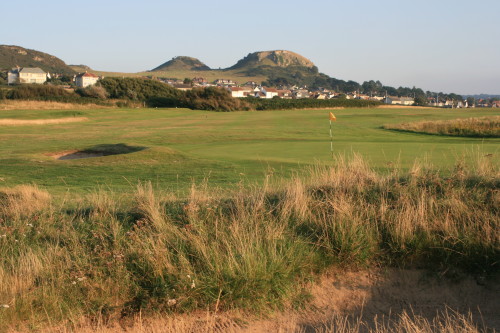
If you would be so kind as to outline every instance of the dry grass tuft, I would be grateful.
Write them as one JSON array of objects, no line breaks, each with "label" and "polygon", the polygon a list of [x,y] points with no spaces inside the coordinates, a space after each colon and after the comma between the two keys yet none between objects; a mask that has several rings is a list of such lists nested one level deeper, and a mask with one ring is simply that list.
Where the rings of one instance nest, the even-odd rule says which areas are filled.
[{"label": "dry grass tuft", "polygon": [[20,186],[0,190],[0,214],[7,216],[16,217],[29,216],[48,208],[49,208],[51,201],[51,196],[47,191],[39,189],[36,185],[21,185]]},{"label": "dry grass tuft", "polygon": [[67,103],[48,101],[37,101],[15,100],[4,100],[0,102],[0,110],[65,110],[70,110],[93,109],[97,109],[108,108],[111,106],[106,106],[94,104],[85,104]]},{"label": "dry grass tuft", "polygon": [[491,116],[489,117],[473,118],[449,120],[431,121],[424,121],[398,124],[396,125],[385,125],[384,128],[387,129],[411,132],[443,135],[469,137],[500,137],[500,116]]},{"label": "dry grass tuft", "polygon": [[0,126],[12,126],[35,125],[45,125],[56,124],[69,123],[86,121],[89,119],[86,117],[72,117],[68,118],[64,118],[42,119],[28,119],[30,120],[22,119],[0,119]]}]

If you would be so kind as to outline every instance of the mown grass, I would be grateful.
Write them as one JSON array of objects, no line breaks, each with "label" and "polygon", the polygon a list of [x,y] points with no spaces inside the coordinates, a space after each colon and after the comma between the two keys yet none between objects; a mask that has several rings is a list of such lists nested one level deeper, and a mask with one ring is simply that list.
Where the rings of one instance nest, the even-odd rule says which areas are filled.
[{"label": "mown grass", "polygon": [[[302,110],[267,112],[241,112],[221,113],[180,109],[74,109],[65,110],[5,110],[0,112],[0,118],[25,120],[86,117],[88,121],[76,123],[24,126],[0,126],[0,185],[11,187],[22,184],[35,183],[60,199],[68,191],[86,195],[99,185],[117,192],[132,192],[135,183],[150,181],[156,186],[182,194],[188,193],[191,181],[200,182],[207,177],[210,185],[229,188],[241,182],[246,184],[261,183],[267,174],[283,177],[290,177],[304,166],[317,164],[332,165],[328,127],[328,110]],[[382,130],[382,124],[432,120],[440,120],[489,116],[496,110],[489,109],[464,110],[406,109],[376,109],[333,110],[338,120],[333,126],[333,147],[335,153],[358,153],[364,156],[373,168],[384,171],[397,165],[408,171],[417,157],[428,160],[438,168],[449,169],[457,158],[471,151],[480,151],[500,164],[499,138],[488,139],[425,135]],[[148,148],[131,154],[62,161],[49,157],[56,153],[70,151],[86,151],[103,146],[123,145]]]},{"label": "mown grass", "polygon": [[424,121],[405,123],[393,125],[385,125],[384,128],[387,129],[410,132],[431,134],[466,137],[493,138],[500,138],[500,116],[492,116],[490,117],[471,118],[463,119],[446,120],[436,121]]},{"label": "mown grass", "polygon": [[0,305],[0,320],[8,329],[27,324],[31,330],[60,322],[77,323],[83,318],[98,318],[105,321],[139,314],[182,312],[198,309],[223,309],[242,308],[260,312],[305,300],[301,284],[329,267],[365,267],[375,265],[426,268],[456,277],[462,273],[488,277],[497,274],[500,257],[500,236],[498,232],[500,217],[500,167],[481,155],[468,166],[460,162],[445,175],[431,166],[416,163],[409,172],[396,168],[390,173],[380,174],[358,155],[348,158],[338,155],[334,166],[319,166],[309,169],[307,177],[272,183],[270,176],[259,186],[253,188],[235,187],[231,193],[214,191],[205,184],[192,185],[188,197],[180,197],[153,187],[150,183],[138,184],[132,199],[97,190],[76,204],[55,203],[47,192],[31,185],[2,190],[0,212]]}]

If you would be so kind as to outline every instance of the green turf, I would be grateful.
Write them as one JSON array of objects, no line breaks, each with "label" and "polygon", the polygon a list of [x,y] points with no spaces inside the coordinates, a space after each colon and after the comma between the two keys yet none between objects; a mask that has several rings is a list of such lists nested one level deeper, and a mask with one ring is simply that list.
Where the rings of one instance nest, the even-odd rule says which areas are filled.
[{"label": "green turf", "polygon": [[[268,172],[286,176],[306,165],[331,163],[328,110],[310,110],[220,113],[180,109],[102,109],[69,111],[51,110],[29,111],[0,111],[0,118],[35,119],[39,118],[88,117],[86,122],[50,125],[0,126],[0,186],[13,186],[18,184],[35,183],[56,194],[92,191],[99,185],[118,192],[129,191],[140,181],[150,181],[154,184],[173,191],[185,191],[193,181],[199,182],[206,178],[211,185],[228,187],[240,182],[262,181]],[[446,110],[409,108],[405,109],[352,109],[334,110],[338,120],[333,126],[335,152],[347,153],[358,152],[375,167],[383,169],[396,164],[408,169],[416,158],[426,158],[439,168],[448,168],[466,152],[478,151],[482,154],[493,154],[491,158],[499,162],[500,139],[461,138],[397,132],[381,129],[384,124],[424,120],[450,119],[499,115],[496,109]],[[47,154],[70,150],[97,150],[104,145],[119,150],[125,145],[135,147],[131,153],[83,159],[58,161]]]}]

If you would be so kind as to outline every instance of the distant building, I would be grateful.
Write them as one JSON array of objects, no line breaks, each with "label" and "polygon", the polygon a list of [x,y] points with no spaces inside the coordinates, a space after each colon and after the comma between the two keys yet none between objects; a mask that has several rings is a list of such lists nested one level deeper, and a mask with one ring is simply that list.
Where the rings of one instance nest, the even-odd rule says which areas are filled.
[{"label": "distant building", "polygon": [[278,96],[281,98],[286,99],[290,99],[292,98],[292,94],[291,90],[281,89],[283,90],[278,90]]},{"label": "distant building", "polygon": [[398,105],[413,105],[414,103],[414,99],[409,97],[401,97],[391,96],[387,96],[386,98],[385,96],[384,102],[385,104]]},{"label": "distant building", "polygon": [[21,68],[17,67],[19,68],[14,68],[8,72],[8,84],[24,84],[28,83],[37,84],[42,84],[46,82],[47,77],[47,73],[41,69],[37,67],[33,68],[23,67],[25,68]]},{"label": "distant building", "polygon": [[192,83],[195,84],[200,85],[204,85],[208,83],[208,82],[205,78],[201,77],[196,77],[192,79]]},{"label": "distant building", "polygon": [[248,81],[243,85],[246,86],[254,87],[258,85],[255,81]]},{"label": "distant building", "polygon": [[294,98],[298,99],[305,98],[309,98],[310,96],[310,94],[308,90],[306,89],[297,89],[292,92]]},{"label": "distant building", "polygon": [[270,99],[271,99],[276,96],[278,96],[278,90],[274,88],[264,87],[262,87],[261,92],[265,94],[265,98]]},{"label": "distant building", "polygon": [[242,98],[243,97],[247,97],[252,91],[252,89],[248,87],[229,87],[228,90],[230,92],[232,97]]},{"label": "distant building", "polygon": [[176,83],[172,84],[173,87],[177,89],[185,91],[190,90],[194,89],[193,88],[190,84]]},{"label": "distant building", "polygon": [[96,75],[92,73],[84,72],[86,73],[81,73],[75,76],[75,84],[77,87],[84,88],[88,86],[94,85],[99,80],[99,76]]},{"label": "distant building", "polygon": [[218,79],[213,82],[217,85],[236,85],[236,82],[233,81],[228,79]]}]

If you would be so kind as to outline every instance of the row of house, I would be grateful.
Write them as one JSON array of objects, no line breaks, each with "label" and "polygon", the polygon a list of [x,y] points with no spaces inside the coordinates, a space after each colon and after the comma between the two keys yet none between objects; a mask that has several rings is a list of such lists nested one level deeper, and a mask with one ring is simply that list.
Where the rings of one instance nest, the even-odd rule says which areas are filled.
[{"label": "row of house", "polygon": [[[383,97],[379,96],[369,96],[355,92],[344,95],[325,89],[310,91],[305,87],[292,86],[279,89],[271,87],[259,86],[256,82],[250,81],[239,87],[236,82],[228,79],[217,79],[213,83],[209,83],[205,78],[200,77],[196,77],[192,79],[190,84],[183,83],[183,80],[171,79],[159,79],[159,80],[176,88],[182,90],[189,90],[195,87],[205,87],[214,86],[226,89],[230,92],[232,97],[239,98],[250,97],[270,99],[274,98],[293,99],[311,98],[316,99],[329,99],[336,98],[343,95],[348,99],[358,99],[380,101],[386,104],[410,106],[415,103],[414,98],[409,97],[387,96]],[[8,84],[42,84],[46,82],[47,78],[51,78],[50,74],[37,67],[17,67],[8,72]],[[431,97],[427,100],[429,106],[448,108],[489,107],[500,107],[500,101],[494,101],[490,103],[480,100],[474,105],[468,105],[467,101],[461,101],[451,100],[439,101]],[[83,88],[96,84],[98,80],[102,78],[92,73],[85,72],[74,76],[74,82],[77,87]]]},{"label": "row of house", "polygon": [[[46,82],[49,77],[50,80],[51,76],[50,73],[47,73],[41,69],[37,67],[16,67],[9,71],[7,75],[8,77],[8,84],[42,84]],[[82,88],[93,85],[102,77],[100,77],[92,73],[85,72],[74,76],[74,82],[76,86]]]}]

